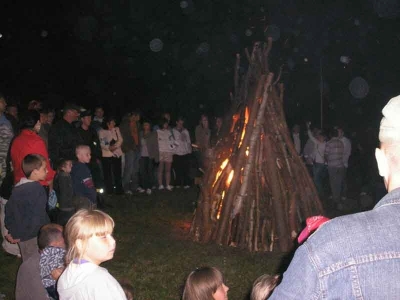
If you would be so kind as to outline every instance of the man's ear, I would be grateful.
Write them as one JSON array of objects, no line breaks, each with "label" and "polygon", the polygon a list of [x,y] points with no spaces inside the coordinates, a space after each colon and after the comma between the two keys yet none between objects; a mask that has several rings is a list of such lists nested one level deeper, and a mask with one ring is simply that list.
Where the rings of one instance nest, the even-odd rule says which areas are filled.
[{"label": "man's ear", "polygon": [[380,176],[381,176],[387,179],[389,171],[389,166],[387,158],[385,153],[382,149],[376,148],[375,152],[375,156],[377,161],[378,168]]}]

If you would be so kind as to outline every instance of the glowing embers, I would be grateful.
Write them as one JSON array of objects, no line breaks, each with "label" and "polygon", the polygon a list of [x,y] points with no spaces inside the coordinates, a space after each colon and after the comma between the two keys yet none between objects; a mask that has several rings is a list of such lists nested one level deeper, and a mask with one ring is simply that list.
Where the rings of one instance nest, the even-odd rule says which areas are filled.
[{"label": "glowing embers", "polygon": [[219,203],[218,210],[216,218],[219,219],[221,214],[222,208],[223,200],[225,196],[225,191],[222,191],[220,205]]},{"label": "glowing embers", "polygon": [[215,185],[222,173],[225,168],[229,162],[229,158],[225,159],[222,163],[220,167],[220,171],[219,169],[216,175],[216,177],[213,183],[213,187]]},{"label": "glowing embers", "polygon": [[226,185],[227,189],[229,187],[234,175],[234,170],[230,170],[232,171],[230,172],[228,177],[226,181]]},{"label": "glowing embers", "polygon": [[247,158],[249,155],[249,148],[248,146],[245,152]]},{"label": "glowing embers", "polygon": [[249,118],[249,112],[248,107],[246,107],[245,112],[245,119],[243,128],[239,144],[239,148],[241,147],[245,134],[245,129],[247,125]]}]

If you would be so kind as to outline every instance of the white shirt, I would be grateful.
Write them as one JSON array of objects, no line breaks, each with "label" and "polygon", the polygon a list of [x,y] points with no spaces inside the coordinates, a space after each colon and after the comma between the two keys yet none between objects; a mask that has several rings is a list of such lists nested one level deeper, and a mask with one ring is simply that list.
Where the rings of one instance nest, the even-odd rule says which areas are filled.
[{"label": "white shirt", "polygon": [[[123,153],[122,152],[121,147],[123,140],[122,136],[118,127],[115,127],[114,129],[108,130],[101,129],[98,133],[99,138],[102,151],[102,157],[121,157]],[[117,147],[114,151],[109,150],[110,145],[110,141],[114,140]]]},{"label": "white shirt", "polygon": [[87,300],[91,299],[102,300],[126,300],[125,294],[119,283],[117,281],[106,269],[89,262],[77,265],[71,262],[67,267],[60,277],[57,284],[57,290],[61,300]]},{"label": "white shirt", "polygon": [[343,161],[345,167],[347,168],[348,166],[349,156],[350,158],[351,152],[351,141],[347,138],[344,136],[340,138],[344,146]]},{"label": "white shirt", "polygon": [[174,137],[177,145],[175,149],[174,148],[174,153],[178,155],[184,155],[188,154],[192,152],[191,141],[190,136],[188,130],[184,128],[181,132],[175,128],[173,130]]},{"label": "white shirt", "polygon": [[310,130],[308,130],[308,135],[310,139],[314,144],[314,147],[313,158],[316,163],[324,164],[325,163],[325,159],[324,154],[325,154],[326,142],[322,142],[315,138]]}]

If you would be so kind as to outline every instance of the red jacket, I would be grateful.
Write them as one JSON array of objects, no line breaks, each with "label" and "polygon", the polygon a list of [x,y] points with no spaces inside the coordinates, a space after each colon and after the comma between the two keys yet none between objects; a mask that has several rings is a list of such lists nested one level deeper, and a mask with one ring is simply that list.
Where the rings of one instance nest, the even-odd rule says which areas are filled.
[{"label": "red jacket", "polygon": [[29,154],[39,154],[45,157],[47,165],[48,172],[46,180],[39,183],[44,186],[48,186],[48,182],[52,180],[55,175],[55,171],[51,167],[48,154],[45,143],[41,137],[33,131],[28,129],[24,129],[14,140],[11,147],[11,158],[14,171],[14,182],[15,184],[19,182],[21,178],[25,177],[22,168],[22,163],[25,156]]}]

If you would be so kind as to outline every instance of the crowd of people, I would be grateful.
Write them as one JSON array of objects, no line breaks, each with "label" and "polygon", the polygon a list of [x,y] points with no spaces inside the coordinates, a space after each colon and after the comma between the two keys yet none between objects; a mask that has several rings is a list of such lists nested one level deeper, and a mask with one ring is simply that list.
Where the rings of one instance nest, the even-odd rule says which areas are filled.
[{"label": "crowd of people", "polygon": [[326,188],[325,179],[328,178],[330,190],[330,201],[325,202],[328,206],[339,209],[343,209],[343,205],[347,199],[347,182],[346,177],[349,164],[349,159],[352,153],[352,144],[349,138],[345,136],[343,128],[338,126],[334,126],[327,135],[323,130],[316,127],[311,130],[311,122],[306,122],[307,138],[301,136],[300,125],[293,126],[292,133],[293,140],[297,153],[302,156],[309,172],[314,182],[318,192],[322,199],[326,198],[325,192]]},{"label": "crowd of people", "polygon": [[[107,194],[152,193],[153,188],[173,190],[171,174],[175,172],[174,187],[190,188],[189,156],[192,152],[192,144],[189,132],[184,126],[184,118],[178,117],[172,129],[170,116],[167,112],[155,127],[147,120],[141,121],[140,113],[135,111],[125,115],[118,127],[115,117],[104,117],[104,110],[97,106],[93,120],[91,112],[72,105],[64,106],[62,118],[53,124],[54,113],[41,109],[39,101],[31,102],[27,111],[20,118],[13,105],[8,108],[4,97],[0,95],[1,201],[3,248],[8,252],[23,257],[16,281],[16,299],[133,299],[132,285],[127,282],[119,282],[100,264],[113,258],[116,242],[112,235],[115,224],[111,216],[100,210],[97,190],[104,185]],[[400,202],[400,169],[399,165],[400,125],[400,96],[392,100],[384,107],[379,136],[381,147],[375,151],[379,172],[389,193],[379,201],[373,210],[323,221],[314,227],[307,226],[308,234],[301,242],[288,269],[282,276],[265,274],[255,281],[251,295],[252,300],[281,299],[400,299],[400,288],[397,283],[400,278],[400,242],[396,237],[400,224],[397,212]],[[328,171],[333,203],[339,205],[345,192],[345,176],[352,145],[344,136],[342,128],[334,128],[328,142],[322,132],[310,130],[310,123],[307,123],[309,141],[302,151],[299,129],[296,125],[292,132],[295,147],[309,165],[318,190],[322,172]],[[228,290],[221,272],[213,267],[203,267],[195,270],[187,277],[182,296],[183,300],[228,300]],[[222,119],[218,119],[214,130],[210,130],[207,116],[203,115],[195,132],[195,147],[198,151],[198,166],[201,171],[207,168],[208,151],[223,135]]]}]

